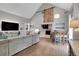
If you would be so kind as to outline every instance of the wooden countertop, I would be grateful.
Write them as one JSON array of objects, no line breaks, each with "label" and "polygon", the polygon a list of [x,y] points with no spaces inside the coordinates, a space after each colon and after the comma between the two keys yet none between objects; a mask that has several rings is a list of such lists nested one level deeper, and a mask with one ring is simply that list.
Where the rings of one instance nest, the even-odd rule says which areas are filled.
[{"label": "wooden countertop", "polygon": [[70,44],[73,51],[76,56],[79,56],[79,40],[69,40],[69,44]]}]

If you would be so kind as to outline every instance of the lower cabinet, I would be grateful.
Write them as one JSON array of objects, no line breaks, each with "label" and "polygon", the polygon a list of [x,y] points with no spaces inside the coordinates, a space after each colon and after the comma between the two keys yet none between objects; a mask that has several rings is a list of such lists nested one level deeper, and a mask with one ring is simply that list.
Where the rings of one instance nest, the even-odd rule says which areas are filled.
[{"label": "lower cabinet", "polygon": [[0,44],[0,56],[8,56],[8,41],[1,41]]},{"label": "lower cabinet", "polygon": [[25,48],[26,48],[32,45],[32,36],[29,36],[23,39],[24,43],[23,41]]},{"label": "lower cabinet", "polygon": [[11,39],[13,40],[9,40],[9,55],[13,55],[18,52],[20,51],[20,47],[23,47],[19,45],[22,45],[20,43],[20,39]]},{"label": "lower cabinet", "polygon": [[22,50],[32,45],[32,37],[30,36],[31,37],[26,37],[20,38],[9,40],[9,55],[13,55]]},{"label": "lower cabinet", "polygon": [[34,44],[36,43],[39,42],[39,38],[36,34],[35,36],[32,36],[33,45]]},{"label": "lower cabinet", "polygon": [[3,43],[1,40],[0,45],[0,56],[8,56],[9,55],[10,56],[15,54],[28,47],[38,42],[39,40],[38,41],[38,36],[25,36],[27,37],[17,38],[11,39],[7,41],[3,41]]}]

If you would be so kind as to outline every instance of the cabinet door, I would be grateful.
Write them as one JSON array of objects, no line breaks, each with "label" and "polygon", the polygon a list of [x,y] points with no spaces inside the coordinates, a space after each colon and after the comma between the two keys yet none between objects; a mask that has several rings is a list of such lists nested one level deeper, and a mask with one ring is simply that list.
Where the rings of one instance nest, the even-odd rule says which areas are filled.
[{"label": "cabinet door", "polygon": [[32,41],[31,37],[27,37],[25,38],[20,38],[9,40],[9,55],[13,55],[22,50],[32,45]]},{"label": "cabinet door", "polygon": [[36,34],[36,43],[40,41],[39,38],[38,34],[37,36]]},{"label": "cabinet door", "polygon": [[21,40],[21,44],[20,45],[22,49],[24,49],[28,47],[27,42],[27,41],[26,37],[23,37],[19,40]]},{"label": "cabinet door", "polygon": [[32,36],[30,36],[29,38],[28,36],[28,41],[27,45],[30,46],[32,45]]},{"label": "cabinet door", "polygon": [[35,36],[32,36],[33,42],[34,45],[36,43],[39,42],[39,37],[37,35],[33,35]]},{"label": "cabinet door", "polygon": [[24,40],[24,45],[26,48],[32,45],[32,36],[27,36]]},{"label": "cabinet door", "polygon": [[8,56],[8,41],[4,41],[6,42],[0,42],[0,56]]},{"label": "cabinet door", "polygon": [[20,51],[20,46],[21,48],[20,43],[20,39],[11,39],[13,40],[9,40],[9,55],[14,55],[16,53]]}]

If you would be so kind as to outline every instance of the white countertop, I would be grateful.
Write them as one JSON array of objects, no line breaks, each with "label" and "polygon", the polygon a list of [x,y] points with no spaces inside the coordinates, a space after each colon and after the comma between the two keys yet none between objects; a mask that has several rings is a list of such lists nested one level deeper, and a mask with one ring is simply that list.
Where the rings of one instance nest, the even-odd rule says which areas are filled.
[{"label": "white countertop", "polygon": [[69,40],[69,42],[72,48],[74,53],[75,53],[76,56],[79,56],[79,40]]}]

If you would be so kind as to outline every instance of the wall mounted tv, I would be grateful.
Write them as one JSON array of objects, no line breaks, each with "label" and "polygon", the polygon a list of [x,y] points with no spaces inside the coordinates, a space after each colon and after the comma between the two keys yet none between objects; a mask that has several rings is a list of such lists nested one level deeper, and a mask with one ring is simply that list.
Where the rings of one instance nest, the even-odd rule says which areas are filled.
[{"label": "wall mounted tv", "polygon": [[8,22],[2,21],[1,26],[1,30],[4,31],[15,31],[19,30],[19,24],[17,23]]},{"label": "wall mounted tv", "polygon": [[50,35],[51,31],[50,30],[46,30],[45,34],[48,35]]}]

